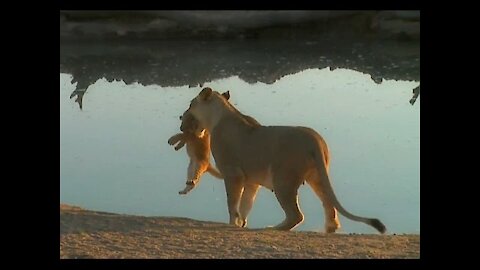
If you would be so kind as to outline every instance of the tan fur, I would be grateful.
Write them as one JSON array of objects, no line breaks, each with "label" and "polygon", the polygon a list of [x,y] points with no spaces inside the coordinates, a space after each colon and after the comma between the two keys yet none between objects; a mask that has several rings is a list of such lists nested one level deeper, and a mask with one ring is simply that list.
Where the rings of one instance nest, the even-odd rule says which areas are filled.
[{"label": "tan fur", "polygon": [[245,226],[259,186],[263,186],[273,190],[279,202],[285,213],[285,220],[273,228],[281,230],[291,230],[301,223],[304,218],[302,213],[298,206],[298,189],[305,179],[323,203],[325,214],[325,232],[335,232],[340,226],[337,214],[337,210],[348,218],[365,223],[374,227],[382,233],[386,230],[384,225],[377,219],[366,218],[353,215],[343,208],[334,194],[328,175],[329,153],[327,145],[321,136],[312,129],[305,127],[253,125],[246,120],[239,111],[217,92],[207,87],[202,90],[198,96],[193,99],[188,110],[211,134],[211,150],[218,169],[224,177],[227,196],[227,201],[230,218],[230,223],[239,226]]},{"label": "tan fur", "polygon": [[186,185],[184,189],[178,192],[180,194],[185,195],[193,189],[199,182],[202,175],[207,171],[214,176],[221,179],[222,175],[210,163],[210,135],[208,131],[200,127],[194,117],[186,112],[180,117],[182,121],[181,128],[183,132],[172,136],[167,142],[171,145],[178,143],[174,150],[178,150],[186,144],[187,146],[187,153],[190,159],[188,168]]},{"label": "tan fur", "polygon": [[[187,176],[187,180],[185,188],[178,193],[184,195],[194,189],[200,181],[201,176],[206,172],[208,172],[217,178],[221,179],[223,178],[221,174],[216,168],[211,165],[209,157],[210,157],[210,135],[208,131],[200,125],[200,123],[190,113],[186,112],[179,118],[182,122],[180,128],[183,132],[174,135],[167,141],[171,146],[176,144],[175,150],[179,151],[186,143],[187,147],[187,153],[190,159]],[[246,115],[242,115],[250,125],[254,125],[259,126],[260,124],[253,118]],[[230,97],[229,91],[222,93],[222,97],[228,100]]]}]

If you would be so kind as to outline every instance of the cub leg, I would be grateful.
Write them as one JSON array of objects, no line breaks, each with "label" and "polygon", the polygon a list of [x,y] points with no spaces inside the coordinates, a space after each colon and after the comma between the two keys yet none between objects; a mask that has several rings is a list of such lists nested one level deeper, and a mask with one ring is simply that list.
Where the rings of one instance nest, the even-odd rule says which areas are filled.
[{"label": "cub leg", "polygon": [[174,145],[178,142],[179,142],[175,147],[174,149],[177,151],[182,148],[185,144],[186,142],[186,138],[184,134],[183,133],[179,133],[169,138],[168,142],[170,145]]},{"label": "cub leg", "polygon": [[168,143],[168,144],[173,145],[177,143],[178,141],[183,140],[184,136],[183,133],[179,133],[177,134],[176,134],[169,138]]},{"label": "cub leg", "polygon": [[195,186],[195,182],[192,180],[195,174],[196,166],[194,161],[192,160],[190,160],[187,172],[187,179],[185,188],[183,190],[179,191],[179,194],[184,195],[191,191]]},{"label": "cub leg", "polygon": [[191,160],[190,161],[188,169],[188,176],[186,184],[186,186],[183,191],[179,191],[179,194],[185,195],[189,192],[199,183],[200,179],[203,174],[208,168],[208,163],[204,162],[200,162]]}]

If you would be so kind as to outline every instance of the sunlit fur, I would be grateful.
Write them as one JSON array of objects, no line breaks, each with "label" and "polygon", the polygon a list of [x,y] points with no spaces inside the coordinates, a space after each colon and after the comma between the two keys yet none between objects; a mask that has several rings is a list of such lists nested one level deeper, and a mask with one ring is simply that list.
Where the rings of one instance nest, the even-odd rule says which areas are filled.
[{"label": "sunlit fur", "polygon": [[[176,145],[174,150],[180,150],[186,143],[187,147],[187,153],[190,159],[187,175],[187,180],[185,188],[178,193],[180,194],[187,194],[194,188],[195,188],[200,181],[202,175],[207,172],[221,180],[222,176],[215,167],[213,167],[209,160],[210,154],[210,134],[207,129],[203,128],[200,124],[198,120],[195,119],[191,113],[186,112],[179,118],[182,120],[180,128],[184,133],[179,133],[171,137],[167,142],[171,145]],[[251,125],[259,126],[260,124],[253,118],[246,115],[241,116]],[[222,97],[227,101],[230,97],[229,91],[222,93]]]},{"label": "sunlit fur", "polygon": [[174,150],[178,150],[186,144],[187,153],[190,159],[188,168],[186,185],[184,189],[178,192],[181,194],[186,194],[192,190],[199,182],[202,175],[207,171],[212,175],[218,178],[222,178],[222,175],[210,163],[210,135],[208,131],[200,126],[199,125],[197,120],[189,113],[185,112],[181,118],[182,122],[181,127],[182,133],[179,133],[171,137],[167,142],[171,145],[177,144]]},{"label": "sunlit fur", "polygon": [[335,196],[328,176],[329,154],[327,144],[317,132],[307,127],[275,126],[266,126],[250,124],[235,107],[218,93],[207,87],[202,90],[192,101],[188,110],[211,134],[211,150],[220,173],[224,176],[230,220],[230,224],[238,226],[245,226],[248,214],[252,207],[259,187],[263,186],[274,191],[276,197],[285,213],[285,220],[272,228],[282,230],[291,230],[300,224],[304,218],[298,204],[298,188],[305,181],[310,185],[322,202],[325,213],[325,231],[331,233],[336,231],[340,226],[337,214],[337,210],[347,218],[365,223],[372,226],[382,233],[386,231],[385,226],[377,219],[367,218],[354,215],[345,210]]}]

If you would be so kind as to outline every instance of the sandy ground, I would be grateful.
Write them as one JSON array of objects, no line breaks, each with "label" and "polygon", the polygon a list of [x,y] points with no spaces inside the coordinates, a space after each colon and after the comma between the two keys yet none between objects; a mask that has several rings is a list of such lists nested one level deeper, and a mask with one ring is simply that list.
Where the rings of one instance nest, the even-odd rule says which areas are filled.
[{"label": "sandy ground", "polygon": [[194,220],[186,218],[172,217],[149,217],[125,215],[85,210],[74,206],[60,204],[60,258],[319,258],[420,258],[420,235],[388,235],[328,234],[313,232],[289,232],[253,229],[246,229],[236,228],[227,224]]}]

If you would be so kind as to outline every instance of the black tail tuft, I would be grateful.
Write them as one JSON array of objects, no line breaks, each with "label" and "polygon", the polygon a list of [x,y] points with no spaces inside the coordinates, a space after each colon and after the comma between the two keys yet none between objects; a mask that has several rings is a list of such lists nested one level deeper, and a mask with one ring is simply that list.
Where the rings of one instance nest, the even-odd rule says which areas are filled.
[{"label": "black tail tuft", "polygon": [[386,228],[384,224],[378,219],[371,219],[370,221],[370,225],[374,227],[376,229],[381,233],[384,234],[386,232]]}]

